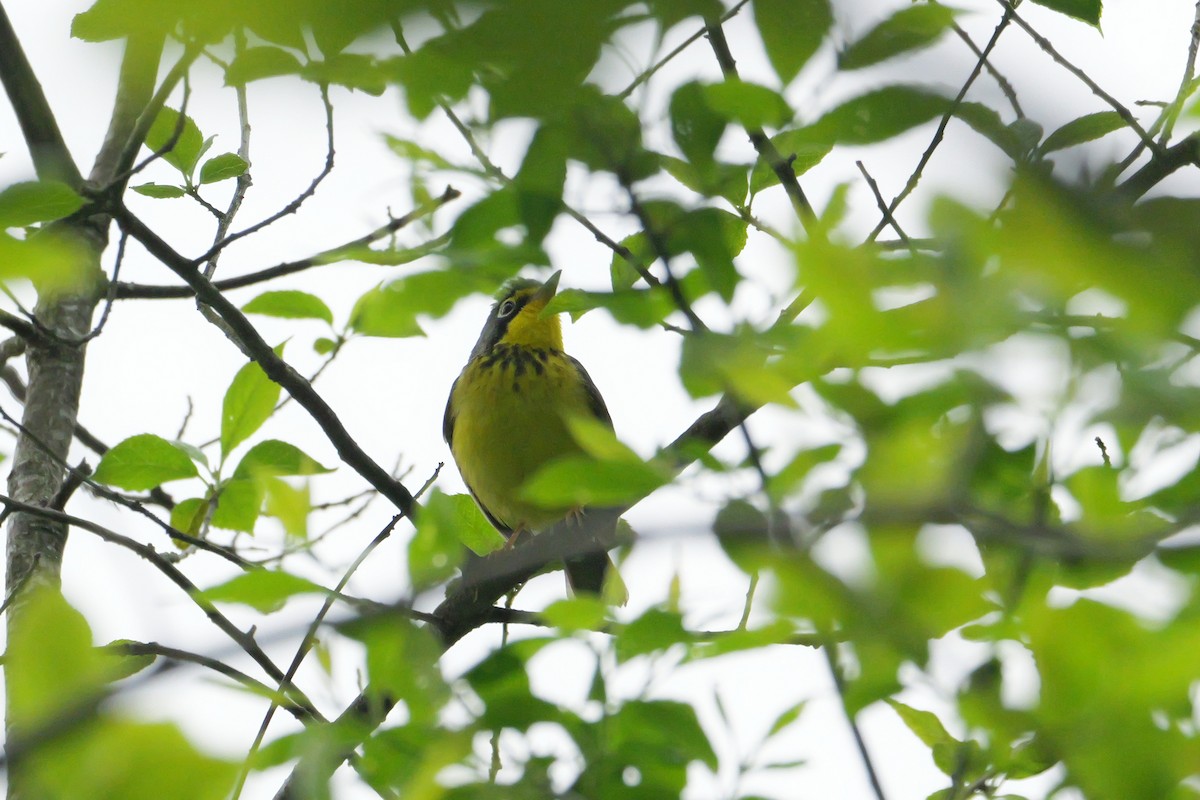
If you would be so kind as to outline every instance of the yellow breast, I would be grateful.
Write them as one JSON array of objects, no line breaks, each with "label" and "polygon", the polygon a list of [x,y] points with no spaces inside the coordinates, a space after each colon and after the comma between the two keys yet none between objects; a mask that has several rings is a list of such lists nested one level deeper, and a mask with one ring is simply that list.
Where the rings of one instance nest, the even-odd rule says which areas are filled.
[{"label": "yellow breast", "polygon": [[538,530],[562,518],[570,509],[542,509],[519,498],[521,485],[541,467],[554,459],[580,452],[565,423],[566,417],[591,413],[583,379],[575,365],[561,350],[501,345],[488,354],[473,359],[462,372],[450,399],[453,422],[452,450],[462,476],[480,504],[495,520],[511,530]]}]

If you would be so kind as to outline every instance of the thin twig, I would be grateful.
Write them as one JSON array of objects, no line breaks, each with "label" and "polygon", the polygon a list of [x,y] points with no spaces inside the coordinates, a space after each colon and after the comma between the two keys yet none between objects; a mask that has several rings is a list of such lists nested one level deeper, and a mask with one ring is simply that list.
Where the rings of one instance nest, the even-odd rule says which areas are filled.
[{"label": "thin twig", "polygon": [[149,545],[139,542],[89,520],[19,501],[0,493],[0,503],[14,511],[28,514],[87,531],[110,543],[127,549],[154,565],[161,573],[185,592],[217,627],[225,633],[300,705],[313,716],[319,719],[324,719],[301,690],[290,681],[286,677],[259,646],[252,635],[243,631],[235,625],[210,601],[205,599],[200,589],[173,564]]},{"label": "thin twig", "polygon": [[[798,217],[811,237],[823,238],[824,234],[819,224],[814,210],[800,185],[793,166],[794,156],[785,158],[761,128],[747,127],[746,132],[759,157],[770,167],[785,190]],[[708,36],[711,47],[726,80],[740,80],[737,69],[720,21],[708,26]]]},{"label": "thin twig", "polygon": [[[302,260],[280,264],[240,276],[210,283],[214,288],[221,292],[246,287],[335,262],[341,255],[370,245],[431,214],[459,197],[461,193],[452,187],[447,187],[442,194],[405,215],[393,219],[367,234]],[[118,285],[116,299],[179,299],[192,297],[196,292],[189,286],[170,286],[123,283]],[[202,258],[184,262],[194,266],[203,262]]]},{"label": "thin twig", "polygon": [[308,198],[313,196],[320,185],[333,170],[335,157],[333,116],[333,109],[326,84],[320,84],[320,92],[325,114],[327,147],[326,160],[320,173],[311,181],[309,186],[283,208],[274,214],[238,232],[231,234],[213,245],[198,261],[206,263],[213,258],[222,250],[237,240],[256,232],[291,214],[296,213]]},{"label": "thin twig", "polygon": [[858,159],[855,163],[870,188],[885,222],[893,228],[902,243],[912,249],[910,241],[908,236],[894,217],[886,201],[882,195],[877,182],[868,171],[862,161]]},{"label": "thin twig", "polygon": [[925,169],[942,141],[949,122],[954,116],[969,90],[980,74],[1001,35],[1015,17],[1015,11],[1002,0],[999,1],[1006,6],[1005,12],[994,30],[988,42],[978,56],[974,67],[947,110],[943,114],[930,143],[922,155],[901,192],[888,204],[885,216],[875,227],[867,238],[867,242],[873,242],[888,224],[888,217],[894,215],[897,208],[916,188],[922,177]]},{"label": "thin twig", "polygon": [[870,754],[858,725],[853,715],[845,705],[845,687],[844,678],[833,654],[834,644],[830,644],[821,648],[843,706],[850,729],[870,784],[877,800],[887,800]]},{"label": "thin twig", "polygon": [[277,690],[218,659],[153,642],[140,642],[124,640],[108,645],[106,649],[127,656],[150,656],[166,658],[176,662],[194,664],[216,672],[235,681],[256,694],[272,698],[272,702],[302,722],[312,721],[313,717],[309,710],[280,694]]},{"label": "thin twig", "polygon": [[[316,640],[316,634],[335,602],[335,596],[329,595],[307,629],[285,674],[285,679],[291,682]],[[273,698],[256,734],[239,774],[235,787],[230,796],[234,800],[238,799],[250,772],[252,759],[261,746],[279,703],[277,699]],[[363,549],[343,574],[334,591],[340,594],[359,567],[379,545],[387,539],[403,516],[396,514],[390,521]]]},{"label": "thin twig", "polygon": [[309,414],[334,446],[341,460],[389,499],[400,511],[411,518],[415,509],[412,494],[368,455],[349,433],[331,407],[295,369],[276,354],[242,312],[218,289],[199,272],[194,263],[180,254],[125,208],[121,205],[113,213],[118,222],[156,258],[180,277],[190,286],[199,300],[213,309],[248,351],[270,379],[286,389]]},{"label": "thin twig", "polygon": [[[623,100],[629,97],[635,90],[676,57],[681,54],[689,47],[708,33],[709,26],[705,25],[696,31],[675,48],[653,64],[652,66],[641,73],[624,89],[615,96]],[[734,18],[751,0],[740,0],[730,10],[720,17],[718,25]]]},{"label": "thin twig", "polygon": [[1005,10],[1005,16],[1009,17],[1030,36],[1039,47],[1057,63],[1086,85],[1092,93],[1106,102],[1141,139],[1145,146],[1156,156],[1162,152],[1158,145],[1127,108],[1101,87],[1083,70],[1064,57],[1047,38],[1043,36],[1017,13],[1011,0],[996,0]]}]

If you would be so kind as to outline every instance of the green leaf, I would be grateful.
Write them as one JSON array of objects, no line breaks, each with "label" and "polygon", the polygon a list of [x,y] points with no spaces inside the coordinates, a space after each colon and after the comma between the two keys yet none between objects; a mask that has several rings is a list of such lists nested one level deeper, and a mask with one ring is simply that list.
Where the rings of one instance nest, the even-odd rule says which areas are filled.
[{"label": "green leaf", "polygon": [[259,477],[302,476],[332,472],[332,468],[323,466],[295,446],[279,440],[267,439],[254,445],[243,457],[234,471],[233,477]]},{"label": "green leaf", "polygon": [[239,477],[224,481],[217,488],[217,505],[210,520],[215,527],[249,533],[253,533],[256,522],[261,512],[265,493],[265,482],[259,478]]},{"label": "green leaf", "polygon": [[796,340],[784,344],[788,351],[778,357],[772,357],[777,350],[773,335],[742,329],[730,334],[706,333],[685,337],[681,354],[680,373],[685,389],[696,398],[729,391],[755,405],[773,403],[794,406],[795,402],[790,395],[793,388],[812,374],[813,364],[797,357],[803,342],[803,332],[798,330],[786,332]]},{"label": "green leaf", "polygon": [[226,86],[243,86],[252,81],[276,76],[300,73],[302,67],[300,62],[291,52],[275,47],[260,46],[247,48],[239,53],[226,70],[225,75]]},{"label": "green leaf", "polygon": [[11,619],[5,661],[5,679],[10,723],[32,730],[88,700],[99,700],[114,661],[93,647],[92,634],[84,617],[68,603],[56,589],[35,581],[23,591],[19,612]]},{"label": "green leaf", "polygon": [[768,57],[783,85],[790,83],[818,49],[833,24],[833,16],[829,0],[756,0],[753,6],[754,17]]},{"label": "green leaf", "polygon": [[185,191],[182,187],[171,185],[152,183],[147,183],[131,187],[134,192],[149,197],[160,199],[173,199],[182,197],[186,195]]},{"label": "green leaf", "polygon": [[559,291],[548,307],[551,313],[564,312],[569,313],[573,320],[577,320],[589,310],[603,308],[618,322],[644,328],[650,328],[658,325],[675,310],[675,305],[664,289],[655,288],[644,290],[628,290],[609,293],[570,289]]},{"label": "green leaf", "polygon": [[148,490],[170,481],[199,476],[196,465],[185,451],[174,443],[152,434],[140,434],[126,439],[110,449],[101,459],[93,478],[99,482],[132,491]]},{"label": "green leaf", "polygon": [[192,119],[168,107],[162,107],[146,135],[145,145],[154,152],[159,152],[171,144],[171,149],[163,154],[164,160],[175,167],[189,180],[205,147],[204,137]]},{"label": "green leaf", "polygon": [[225,153],[210,158],[201,166],[199,183],[204,184],[210,184],[241,176],[248,170],[249,164],[237,154],[231,153]]},{"label": "green leaf", "polygon": [[637,656],[665,650],[675,644],[690,642],[693,637],[684,627],[680,613],[652,608],[644,612],[641,616],[621,627],[615,638],[615,651],[619,663],[623,663]]},{"label": "green leaf", "polygon": [[1108,134],[1125,128],[1127,123],[1116,111],[1103,111],[1085,115],[1065,124],[1050,134],[1040,146],[1041,153],[1049,153],[1098,139]]},{"label": "green leaf", "polygon": [[523,641],[495,650],[463,676],[486,707],[480,721],[488,728],[496,729],[507,727],[524,730],[537,723],[558,718],[557,708],[534,695],[528,676],[526,662],[529,656],[548,641],[544,639]]},{"label": "green leaf", "polygon": [[23,784],[32,796],[43,798],[151,798],[169,796],[175,800],[221,800],[229,795],[238,772],[238,764],[201,753],[189,742],[177,726],[165,723],[142,723],[104,716],[74,725],[70,735],[55,738],[47,745],[39,746],[23,766]]},{"label": "green leaf", "polygon": [[860,39],[852,43],[839,53],[838,64],[841,69],[851,70],[873,65],[903,53],[911,52],[931,45],[947,30],[953,25],[956,11],[941,5],[916,5],[900,10],[873,28]]},{"label": "green leaf", "polygon": [[725,119],[737,122],[747,128],[780,127],[792,119],[793,113],[790,105],[778,92],[763,86],[735,79],[703,86],[704,100],[711,110]]},{"label": "green leaf", "polygon": [[926,746],[931,748],[940,744],[959,744],[958,740],[951,737],[936,715],[929,711],[919,710],[891,698],[884,701],[895,710],[905,724]]},{"label": "green leaf", "polygon": [[655,775],[656,769],[677,770],[694,761],[699,761],[715,771],[717,767],[717,757],[707,736],[700,725],[694,708],[686,703],[664,700],[627,702],[614,714],[606,720],[613,745],[616,751],[626,758],[634,757],[633,765],[654,777],[671,778],[675,776]]},{"label": "green leaf", "polygon": [[[806,129],[781,132],[770,139],[794,174],[800,176],[821,162],[833,148],[832,143],[813,142]],[[779,183],[779,177],[767,162],[759,157],[752,170],[750,180],[750,194],[755,194],[765,188]]]},{"label": "green leaf", "polygon": [[483,272],[440,270],[410,275],[372,289],[358,299],[350,315],[350,329],[365,335],[381,337],[407,337],[424,335],[417,318],[423,315],[438,317],[445,315],[459,299],[477,291],[493,292],[496,285],[495,277]]},{"label": "green leaf", "polygon": [[607,621],[607,607],[603,600],[596,596],[584,595],[557,601],[544,609],[540,615],[547,623],[564,632],[584,630],[600,630]]},{"label": "green leaf", "polygon": [[276,505],[287,530],[297,535],[302,535],[308,509],[296,490],[286,484],[282,486],[274,480],[282,476],[302,476],[330,472],[330,468],[323,466],[289,443],[269,439],[256,444],[243,456],[230,478],[220,485],[216,508],[211,522],[218,527],[252,533],[270,488],[274,488],[275,502],[280,504],[285,498],[292,503],[286,507]]},{"label": "green leaf", "polygon": [[886,141],[947,112],[951,107],[951,101],[944,96],[919,87],[893,85],[874,90],[850,100],[830,111],[806,129],[806,137],[813,143],[866,145]]},{"label": "green leaf", "polygon": [[[702,166],[669,156],[659,154],[658,158],[663,169],[687,188],[699,194],[709,197],[721,197],[729,201],[730,205],[739,206],[745,202],[748,188],[748,166],[738,164],[726,164],[715,162]],[[619,255],[614,253],[614,263],[625,260]]]},{"label": "green leaf", "polygon": [[29,181],[12,184],[0,191],[0,229],[30,226],[37,223],[48,222],[68,216],[81,208],[86,201],[65,184],[57,181]]},{"label": "green leaf", "polygon": [[241,574],[226,582],[199,592],[200,596],[212,602],[244,604],[252,607],[262,613],[267,614],[280,610],[291,597],[301,594],[325,594],[326,590],[310,580],[282,571],[260,569]]},{"label": "green leaf", "polygon": [[296,488],[279,478],[266,480],[265,513],[278,519],[286,534],[301,539],[306,539],[308,535],[308,517],[312,509],[311,499],[307,484]]},{"label": "green leaf", "polygon": [[646,462],[612,461],[599,461],[583,456],[572,456],[556,460],[541,468],[523,484],[520,494],[523,498],[547,509],[574,508],[590,506],[614,506],[640,500],[670,480],[670,472],[664,468]]},{"label": "green leaf", "polygon": [[652,14],[660,20],[664,31],[681,22],[692,17],[699,17],[703,20],[713,19],[720,16],[724,10],[719,0],[647,0],[646,4],[650,9]]},{"label": "green leaf", "polygon": [[535,133],[519,169],[513,180],[519,216],[526,228],[528,242],[540,242],[545,238],[563,206],[562,197],[567,171],[568,141],[558,126],[542,126]]},{"label": "green leaf", "polygon": [[188,498],[177,503],[171,511],[170,518],[170,525],[178,531],[195,536],[199,534],[200,530],[208,509],[208,502],[201,498]]},{"label": "green leaf", "polygon": [[305,292],[292,290],[279,290],[262,293],[242,307],[243,312],[290,319],[319,319],[333,325],[333,314],[325,302],[316,296]]},{"label": "green leaf", "polygon": [[1035,3],[1088,23],[1098,28],[1102,11],[1102,0],[1033,0]]},{"label": "green leaf", "polygon": [[466,494],[449,495],[434,489],[424,504],[416,525],[416,532],[409,546],[409,569],[417,586],[426,586],[449,577],[461,559],[464,545],[480,556],[485,555],[504,546],[505,539],[482,515],[471,496]]},{"label": "green leaf", "polygon": [[[258,430],[265,421],[272,416],[282,388],[270,379],[256,362],[250,361],[238,371],[226,392],[223,402],[220,441],[223,460],[238,445]],[[276,355],[282,355],[283,344],[275,349]]]},{"label": "green leaf", "polygon": [[673,138],[683,154],[692,164],[703,165],[712,163],[715,150],[728,124],[728,118],[716,113],[709,104],[704,85],[697,82],[688,82],[677,88],[672,95],[669,107],[669,114]]}]

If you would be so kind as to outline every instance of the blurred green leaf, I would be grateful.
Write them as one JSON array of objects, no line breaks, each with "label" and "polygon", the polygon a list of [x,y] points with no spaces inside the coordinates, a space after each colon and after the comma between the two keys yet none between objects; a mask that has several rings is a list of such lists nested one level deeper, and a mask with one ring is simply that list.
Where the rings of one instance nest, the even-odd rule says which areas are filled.
[{"label": "blurred green leaf", "polygon": [[320,319],[332,325],[334,316],[325,302],[318,297],[306,292],[291,290],[266,291],[241,307],[244,312],[291,319]]},{"label": "blurred green leaf", "polygon": [[358,299],[350,315],[350,328],[365,335],[383,337],[407,337],[424,335],[418,321],[418,316],[427,315],[435,318],[445,315],[459,299],[475,292],[492,292],[498,283],[490,274],[447,270],[416,273],[372,289]]},{"label": "blurred green leaf", "polygon": [[482,515],[471,496],[466,494],[449,495],[435,489],[431,491],[418,519],[415,535],[409,543],[408,564],[415,586],[425,586],[449,578],[460,563],[464,545],[481,557],[504,546],[505,539]]},{"label": "blurred green leaf", "polygon": [[607,618],[607,607],[604,601],[593,595],[583,595],[556,601],[542,611],[541,616],[547,623],[562,631],[567,632],[584,630],[588,631],[600,629],[605,623]]},{"label": "blurred green leaf", "polygon": [[194,536],[199,534],[200,530],[208,509],[208,502],[201,498],[188,498],[176,503],[170,514],[170,525],[178,531]]},{"label": "blurred green leaf", "polygon": [[172,724],[137,722],[106,717],[77,725],[77,729],[37,749],[22,771],[28,777],[25,785],[33,795],[50,800],[66,800],[70,798],[149,798],[167,796],[181,800],[221,800],[231,791],[238,772],[238,764],[201,753],[185,737],[178,727]]},{"label": "blurred green leaf", "polygon": [[752,7],[756,24],[771,64],[784,85],[790,83],[818,49],[827,33],[833,26],[833,15],[829,0],[756,0]]},{"label": "blurred green leaf", "polygon": [[[418,626],[399,614],[381,614],[357,619],[337,627],[343,634],[363,643],[367,649],[366,662],[370,681],[367,696],[372,703],[386,698],[403,704],[409,714],[410,723],[428,730],[437,730],[438,716],[451,694],[438,666],[443,650],[431,628]],[[344,747],[336,753],[344,754]],[[338,762],[345,756],[339,755]]]},{"label": "blurred green leaf", "polygon": [[1066,608],[1051,608],[1039,603],[1027,608],[1028,646],[1036,662],[1041,681],[1040,700],[1033,713],[1066,765],[1066,782],[1080,787],[1085,794],[1107,794],[1134,799],[1170,796],[1181,780],[1194,772],[1195,742],[1168,720],[1190,719],[1192,704],[1189,693],[1195,677],[1194,654],[1200,645],[1200,632],[1189,618],[1151,627],[1128,613],[1090,600],[1080,600]]},{"label": "blurred green leaf", "polygon": [[11,184],[0,191],[0,229],[24,227],[67,217],[82,207],[86,201],[63,182],[51,181],[29,181]]},{"label": "blurred green leaf", "polygon": [[239,53],[225,70],[225,83],[229,86],[243,86],[250,82],[266,78],[300,73],[302,66],[300,62],[292,53],[280,48],[267,46],[248,47]]},{"label": "blurred green leaf", "polygon": [[905,724],[926,746],[931,748],[940,744],[957,744],[957,740],[950,736],[936,715],[931,712],[917,709],[889,697],[885,702],[895,710]]},{"label": "blurred green leaf", "polygon": [[90,717],[86,705],[101,700],[113,665],[112,660],[93,647],[92,633],[83,615],[69,605],[57,589],[34,581],[24,589],[21,604],[10,612],[8,641],[5,657],[5,673],[8,719],[25,730],[34,730],[62,715],[78,714],[82,722]]},{"label": "blurred green leaf", "polygon": [[1126,121],[1115,111],[1104,111],[1085,115],[1063,125],[1046,137],[1040,148],[1042,153],[1049,153],[1098,139],[1110,133],[1126,127]]},{"label": "blurred green leaf", "polygon": [[672,94],[669,107],[669,114],[673,138],[688,161],[696,165],[712,164],[714,153],[728,123],[728,117],[716,113],[709,104],[704,85],[697,82],[688,82],[677,88]]},{"label": "blurred green leaf", "polygon": [[665,290],[656,289],[629,290],[610,292],[593,292],[571,289],[559,291],[548,308],[553,312],[565,312],[570,314],[573,320],[577,320],[587,311],[598,308],[604,309],[618,322],[644,328],[650,328],[659,324],[677,309]]},{"label": "blurred green leaf", "polygon": [[265,615],[282,609],[287,600],[299,594],[325,594],[326,590],[310,580],[282,571],[262,569],[243,573],[219,585],[203,590],[200,595],[211,602],[234,603],[248,605]]},{"label": "blurred green leaf", "polygon": [[852,70],[874,65],[903,53],[908,53],[932,45],[954,24],[956,10],[940,5],[915,5],[897,11],[885,20],[874,27],[858,40],[849,44],[839,53],[838,64],[841,69]]},{"label": "blurred green leaf", "polygon": [[641,499],[669,481],[670,473],[666,468],[647,462],[613,461],[600,461],[582,456],[571,456],[557,459],[542,467],[524,482],[520,492],[521,497],[547,509],[615,506]]},{"label": "blurred green leaf", "polygon": [[790,121],[794,114],[788,102],[777,92],[764,86],[737,80],[727,80],[721,82],[702,86],[704,101],[712,111],[728,121],[735,121],[747,128],[780,127]]},{"label": "blurred green leaf", "polygon": [[513,180],[519,215],[526,228],[529,240],[539,242],[545,238],[562,207],[562,194],[567,172],[567,158],[569,144],[561,129],[553,126],[541,126],[535,134],[527,149],[521,166]]},{"label": "blurred green leaf", "polygon": [[278,519],[287,535],[301,539],[306,539],[308,535],[308,519],[312,506],[308,485],[305,484],[297,488],[278,478],[266,480],[265,512]]},{"label": "blurred green leaf", "polygon": [[486,707],[480,721],[488,729],[497,730],[507,727],[525,730],[538,723],[555,720],[559,716],[557,708],[534,695],[527,672],[527,658],[546,644],[546,640],[532,640],[494,650],[463,676]]},{"label": "blurred green leaf", "polygon": [[677,612],[651,608],[644,612],[639,617],[620,627],[615,640],[615,650],[618,663],[623,663],[637,656],[663,651],[675,644],[690,642],[694,637],[684,628],[682,616]]},{"label": "blurred green leaf", "polygon": [[170,481],[199,476],[196,465],[184,450],[175,444],[152,434],[140,434],[126,439],[111,448],[101,459],[93,476],[96,481],[131,491],[139,491],[151,489]]}]

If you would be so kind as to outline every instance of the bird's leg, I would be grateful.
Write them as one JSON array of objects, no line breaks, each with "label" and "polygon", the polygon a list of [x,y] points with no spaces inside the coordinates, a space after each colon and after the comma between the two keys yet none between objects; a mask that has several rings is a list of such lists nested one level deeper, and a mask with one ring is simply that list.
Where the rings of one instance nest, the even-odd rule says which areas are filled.
[{"label": "bird's leg", "polygon": [[502,549],[505,551],[509,551],[515,547],[517,542],[520,537],[527,529],[523,524],[512,531],[508,536]]}]

